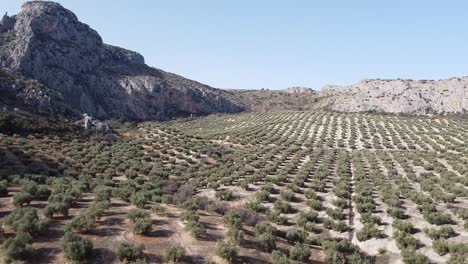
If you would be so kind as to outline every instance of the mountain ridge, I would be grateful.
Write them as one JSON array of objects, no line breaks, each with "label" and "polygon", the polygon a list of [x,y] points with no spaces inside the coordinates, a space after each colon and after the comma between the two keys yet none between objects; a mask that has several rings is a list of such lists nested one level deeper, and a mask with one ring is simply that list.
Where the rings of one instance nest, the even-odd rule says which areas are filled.
[{"label": "mountain ridge", "polygon": [[333,110],[343,112],[377,112],[421,115],[450,113],[463,114],[467,112],[468,108],[468,77],[453,77],[448,79],[436,80],[389,79],[366,79],[352,85],[346,86],[325,86],[320,92],[320,96],[324,97],[324,105]]},{"label": "mountain ridge", "polygon": [[144,63],[144,57],[139,53],[104,43],[98,33],[89,26],[79,21],[75,14],[55,2],[45,1],[30,1],[23,4],[19,14],[10,17],[5,15],[0,27],[0,66],[7,72],[36,80],[60,94],[66,104],[79,113],[85,113],[100,119],[121,118],[131,120],[164,120],[179,116],[202,115],[221,112],[228,113],[244,111],[244,106],[224,91],[149,66]]}]

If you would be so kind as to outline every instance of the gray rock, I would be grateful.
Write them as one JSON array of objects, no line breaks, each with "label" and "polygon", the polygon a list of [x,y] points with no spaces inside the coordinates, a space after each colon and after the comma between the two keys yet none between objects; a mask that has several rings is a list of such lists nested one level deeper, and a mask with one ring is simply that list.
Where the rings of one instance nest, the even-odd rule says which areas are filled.
[{"label": "gray rock", "polygon": [[317,92],[311,88],[305,87],[290,87],[286,89],[286,92],[293,94],[313,94]]},{"label": "gray rock", "polygon": [[90,116],[85,113],[84,115],[83,113],[83,118],[74,124],[82,126],[85,130],[90,131],[97,132],[105,134],[109,134],[113,132],[113,131],[110,126]]},{"label": "gray rock", "polygon": [[14,16],[10,17],[7,13],[5,13],[0,22],[0,33],[2,33],[10,31],[14,29],[14,26],[16,22],[16,17]]},{"label": "gray rock", "polygon": [[24,3],[21,11],[15,18],[14,29],[0,35],[0,66],[9,72],[22,75],[40,82],[56,92],[70,108],[100,119],[121,118],[132,120],[163,120],[179,116],[196,115],[203,115],[218,112],[240,112],[245,107],[224,91],[145,65],[143,56],[135,52],[105,44],[97,32],[78,20],[74,14],[57,3],[46,1],[32,1]]},{"label": "gray rock", "polygon": [[399,79],[395,80],[386,80],[380,79],[364,80],[356,84],[349,86],[325,86],[319,94],[325,98],[324,102],[330,108],[337,111],[350,112],[380,112],[425,115],[432,114],[455,113],[466,113],[468,109],[468,77],[461,78],[452,78],[445,80],[403,80]]},{"label": "gray rock", "polygon": [[11,110],[15,108],[34,113],[46,115],[55,117],[61,115],[77,116],[77,112],[72,109],[64,102],[61,94],[56,91],[45,86],[37,81],[10,74],[0,69],[0,105],[3,105],[3,108]]}]

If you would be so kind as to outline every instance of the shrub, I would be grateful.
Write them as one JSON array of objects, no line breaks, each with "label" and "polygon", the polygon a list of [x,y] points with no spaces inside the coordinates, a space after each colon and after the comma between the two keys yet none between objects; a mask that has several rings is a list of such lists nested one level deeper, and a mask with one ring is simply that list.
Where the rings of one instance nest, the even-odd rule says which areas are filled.
[{"label": "shrub", "polygon": [[216,251],[217,255],[231,263],[238,255],[238,250],[239,250],[237,246],[231,243],[222,242],[218,244],[217,249]]},{"label": "shrub", "polygon": [[307,201],[307,205],[313,209],[316,210],[323,210],[322,202],[320,200],[316,199],[310,199],[308,200]]},{"label": "shrub", "polygon": [[466,256],[464,255],[456,254],[452,254],[454,255],[450,255],[450,257],[448,261],[447,260],[447,264],[466,264]]},{"label": "shrub", "polygon": [[381,221],[381,218],[377,216],[370,213],[365,213],[361,214],[361,222],[365,224],[374,224],[379,225]]},{"label": "shrub", "polygon": [[117,256],[120,261],[124,261],[131,262],[135,261],[139,259],[143,259],[145,257],[144,256],[143,252],[145,248],[144,245],[136,245],[125,242],[119,245],[117,252]]},{"label": "shrub", "polygon": [[17,193],[13,198],[13,204],[17,207],[22,207],[26,205],[29,205],[33,199],[33,195],[32,195],[29,193],[21,191],[22,192]]},{"label": "shrub", "polygon": [[64,237],[62,247],[65,257],[71,260],[76,261],[82,261],[88,258],[91,254],[93,250],[93,245],[91,240],[82,237],[71,232],[67,232]]},{"label": "shrub", "polygon": [[139,218],[134,222],[133,229],[133,233],[136,234],[144,234],[150,231],[151,231],[152,226],[152,222],[151,218]]},{"label": "shrub", "polygon": [[69,208],[67,204],[63,203],[53,202],[49,202],[47,206],[44,209],[44,215],[49,218],[52,218],[54,214],[60,214],[64,216],[68,216],[69,211],[68,213]]},{"label": "shrub", "polygon": [[391,216],[395,218],[402,219],[405,217],[405,214],[403,209],[394,207],[390,207],[387,209],[387,213]]},{"label": "shrub", "polygon": [[130,197],[130,202],[137,207],[142,209],[145,208],[146,203],[148,202],[146,196],[139,192],[137,193],[133,193]]},{"label": "shrub", "polygon": [[200,222],[196,221],[190,221],[185,224],[185,229],[195,238],[200,238],[206,235],[206,230],[204,226]]},{"label": "shrub", "polygon": [[188,210],[184,212],[181,217],[183,221],[188,222],[198,222],[200,218],[199,214],[196,211],[192,210]]},{"label": "shrub", "polygon": [[265,212],[266,210],[265,206],[263,206],[263,204],[261,202],[257,201],[254,201],[247,203],[247,207],[251,209],[256,212]]},{"label": "shrub", "polygon": [[432,240],[432,246],[435,252],[442,256],[443,255],[447,254],[449,251],[449,246],[447,241],[442,239]]},{"label": "shrub", "polygon": [[417,246],[417,240],[408,233],[403,232],[396,230],[393,235],[397,243],[397,246],[402,250],[408,249],[413,250],[415,250]]},{"label": "shrub", "polygon": [[94,189],[95,199],[95,201],[110,201],[110,200],[112,193],[112,188],[107,186],[99,186]]},{"label": "shrub", "polygon": [[39,185],[35,182],[30,180],[28,180],[25,179],[21,181],[22,187],[22,192],[28,193],[32,196],[35,196],[38,186]]},{"label": "shrub", "polygon": [[244,232],[236,227],[230,227],[228,230],[227,235],[228,241],[232,243],[233,244],[239,245],[242,242],[244,233],[242,233]]},{"label": "shrub", "polygon": [[441,225],[452,224],[453,221],[450,214],[446,213],[438,212],[432,212],[428,213],[424,213],[423,215],[426,220],[431,224],[436,225]]},{"label": "shrub", "polygon": [[80,233],[85,233],[94,228],[95,226],[95,219],[87,214],[77,215],[69,224],[68,223],[67,230],[72,231],[70,230]]},{"label": "shrub", "polygon": [[367,263],[367,261],[361,256],[359,248],[355,245],[353,245],[350,241],[342,240],[338,242],[334,241],[326,241],[322,243],[322,245],[326,255],[325,258],[325,263],[331,263],[335,264],[342,263]]},{"label": "shrub", "polygon": [[141,218],[148,218],[150,217],[149,213],[144,210],[140,209],[132,209],[126,214],[126,218],[134,222],[138,219]]},{"label": "shrub", "polygon": [[264,201],[268,201],[270,193],[264,190],[261,191],[256,193],[255,196],[257,201],[262,202]]},{"label": "shrub", "polygon": [[290,190],[283,190],[282,192],[281,190],[280,196],[283,200],[288,201],[292,201],[294,197],[294,193]]},{"label": "shrub", "polygon": [[402,232],[411,234],[412,232],[413,234],[413,224],[407,221],[397,220],[395,220],[392,225],[394,228]]},{"label": "shrub", "polygon": [[452,227],[450,226],[444,226],[438,229],[430,228],[432,229],[427,229],[427,228],[424,230],[427,235],[433,240],[442,239],[447,239],[452,237],[456,235],[456,233]]},{"label": "shrub", "polygon": [[87,209],[86,209],[84,213],[95,220],[97,220],[104,215],[105,210],[107,210],[110,206],[110,202],[106,201],[95,201],[95,202],[91,204],[91,206]]},{"label": "shrub", "polygon": [[240,214],[238,212],[231,210],[226,214],[224,215],[223,219],[226,224],[230,227],[236,227],[240,229],[242,228],[242,222]]},{"label": "shrub", "polygon": [[215,214],[218,210],[218,206],[216,204],[212,203],[210,204],[208,204],[205,208],[206,212],[210,214]]},{"label": "shrub", "polygon": [[276,234],[276,228],[269,223],[264,221],[262,222],[258,222],[255,227],[255,235],[257,236],[261,234],[268,233],[274,235]]},{"label": "shrub", "polygon": [[191,182],[188,182],[180,187],[177,192],[178,193],[175,193],[172,199],[174,204],[178,205],[183,203],[189,199],[192,198],[195,193],[195,188]]},{"label": "shrub", "polygon": [[383,248],[379,248],[378,250],[378,254],[380,255],[384,255],[388,252],[387,251],[386,249],[382,247]]},{"label": "shrub", "polygon": [[328,215],[332,218],[336,220],[342,220],[346,218],[345,214],[344,214],[342,209],[340,208],[334,208],[336,209],[331,208],[327,208],[326,211],[327,215]]},{"label": "shrub", "polygon": [[276,238],[273,234],[269,233],[264,233],[256,235],[257,245],[259,249],[266,252],[270,252],[275,249],[276,249]]},{"label": "shrub", "polygon": [[271,210],[273,211],[268,211],[266,215],[267,219],[272,222],[281,225],[285,225],[288,221],[287,217],[283,216],[280,212],[276,210]]},{"label": "shrub", "polygon": [[186,254],[185,248],[184,248],[180,245],[174,245],[169,248],[168,248],[166,252],[165,257],[167,261],[178,262],[182,261],[185,258]]},{"label": "shrub", "polygon": [[290,204],[288,202],[278,199],[274,204],[274,209],[279,212],[282,213],[286,213],[290,212],[291,208]]},{"label": "shrub", "polygon": [[20,233],[25,233],[34,236],[38,235],[43,234],[48,230],[49,221],[45,220],[39,220],[36,209],[29,207],[24,207],[22,208],[17,208],[5,218],[4,223],[12,227],[15,232]]},{"label": "shrub", "polygon": [[327,229],[331,229],[338,232],[344,232],[348,230],[348,228],[347,224],[343,221],[334,221],[330,219],[325,219],[324,224],[324,225]]},{"label": "shrub", "polygon": [[356,233],[357,238],[359,241],[363,241],[368,240],[372,238],[378,238],[382,236],[382,234],[380,230],[374,225],[364,225],[363,228]]},{"label": "shrub", "polygon": [[0,196],[6,196],[8,193],[8,182],[6,180],[2,180],[1,182],[0,180]]},{"label": "shrub", "polygon": [[39,185],[35,193],[35,197],[39,199],[46,199],[50,196],[51,192],[47,186],[45,185]]},{"label": "shrub", "polygon": [[404,249],[406,250],[402,250],[402,252],[403,262],[407,264],[429,264],[430,262],[428,258],[424,255],[411,249]]},{"label": "shrub", "polygon": [[157,215],[161,216],[165,214],[166,210],[163,206],[159,204],[156,204],[151,207],[152,212],[156,214]]},{"label": "shrub", "polygon": [[279,251],[278,250],[274,250],[272,253],[271,259],[271,263],[274,264],[289,264],[290,262],[287,256]]},{"label": "shrub", "polygon": [[286,233],[286,238],[288,241],[288,242],[292,244],[297,243],[303,243],[307,240],[308,236],[308,234],[306,231],[298,229],[292,228],[294,229],[289,229]]},{"label": "shrub", "polygon": [[307,212],[303,212],[301,213],[297,222],[298,225],[302,227],[304,227],[307,222],[316,222],[318,219],[318,213],[314,211],[311,211]]},{"label": "shrub", "polygon": [[311,254],[310,249],[306,246],[302,244],[298,243],[295,244],[295,245],[289,248],[289,257],[293,260],[299,261],[303,261],[304,262],[308,260]]},{"label": "shrub", "polygon": [[24,233],[19,233],[14,237],[10,237],[4,242],[2,247],[5,260],[5,263],[10,263],[16,260],[20,260],[25,259],[32,255],[33,250],[32,245],[32,239],[28,234]]},{"label": "shrub", "polygon": [[218,190],[215,195],[215,197],[223,201],[230,201],[234,199],[234,196],[232,191],[228,190]]},{"label": "shrub", "polygon": [[315,191],[311,189],[307,189],[304,193],[305,197],[308,199],[318,199],[318,196]]}]

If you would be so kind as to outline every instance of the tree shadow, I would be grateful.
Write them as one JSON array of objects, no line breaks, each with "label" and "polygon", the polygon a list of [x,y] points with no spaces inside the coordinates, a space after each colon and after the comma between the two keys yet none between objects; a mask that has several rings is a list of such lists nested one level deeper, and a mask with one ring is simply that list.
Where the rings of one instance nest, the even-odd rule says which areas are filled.
[{"label": "tree shadow", "polygon": [[232,262],[235,263],[239,263],[239,264],[243,263],[247,263],[264,264],[268,264],[272,262],[266,261],[265,261],[261,259],[255,257],[249,256],[239,256]]},{"label": "tree shadow", "polygon": [[39,247],[41,248],[36,248],[34,256],[34,259],[30,259],[29,261],[31,261],[28,263],[53,263],[53,257],[61,253],[61,249],[56,247]]},{"label": "tree shadow", "polygon": [[145,236],[150,237],[171,237],[174,233],[173,231],[165,229],[156,229],[158,230],[153,230],[145,233]]},{"label": "tree shadow", "polygon": [[146,253],[145,255],[146,257],[146,261],[147,259],[148,263],[164,263],[164,258],[158,255],[151,253]]},{"label": "tree shadow", "polygon": [[114,263],[117,259],[115,254],[112,250],[105,248],[95,248],[94,251],[93,257],[89,259],[88,263]]},{"label": "tree shadow", "polygon": [[119,228],[107,227],[103,227],[105,228],[94,229],[89,231],[88,234],[98,236],[100,237],[113,236],[117,235],[123,231],[123,230]]}]

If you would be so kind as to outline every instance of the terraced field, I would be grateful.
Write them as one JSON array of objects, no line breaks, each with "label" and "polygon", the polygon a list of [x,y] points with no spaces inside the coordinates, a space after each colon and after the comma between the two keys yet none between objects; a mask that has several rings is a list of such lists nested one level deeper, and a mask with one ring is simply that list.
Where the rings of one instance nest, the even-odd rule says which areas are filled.
[{"label": "terraced field", "polygon": [[[35,263],[62,263],[73,258],[66,245],[69,237],[77,234],[93,243],[93,250],[83,251],[83,258],[92,262],[115,263],[120,261],[214,263],[465,263],[468,258],[468,122],[457,118],[441,117],[406,117],[371,114],[349,114],[326,112],[280,111],[216,116],[163,123],[145,123],[120,131],[120,138],[106,139],[94,136],[70,133],[50,137],[40,134],[2,135],[0,143],[1,175],[5,179],[0,185],[0,215],[4,221],[4,244],[1,254],[12,259],[9,245],[14,242],[35,258]],[[24,232],[29,240],[22,244]],[[131,249],[125,252],[123,243]]]}]

